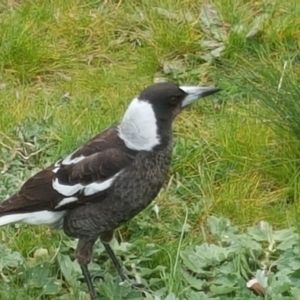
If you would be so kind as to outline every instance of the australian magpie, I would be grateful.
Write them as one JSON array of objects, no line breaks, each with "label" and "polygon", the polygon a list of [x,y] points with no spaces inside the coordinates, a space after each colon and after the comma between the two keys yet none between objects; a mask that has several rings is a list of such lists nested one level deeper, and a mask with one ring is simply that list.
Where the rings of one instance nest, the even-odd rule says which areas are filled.
[{"label": "australian magpie", "polygon": [[37,225],[46,224],[63,229],[68,236],[79,239],[75,255],[80,265],[92,299],[98,299],[87,267],[91,260],[94,243],[99,237],[123,281],[128,279],[109,244],[117,227],[132,218],[148,206],[157,195],[163,185],[170,166],[172,153],[172,122],[181,111],[198,99],[208,96],[221,90],[216,87],[181,86],[169,82],[155,84],[146,88],[136,97],[130,103],[120,123],[103,131],[74,152],[46,168],[27,180],[16,194],[0,203],[0,226],[12,223],[24,223]]}]

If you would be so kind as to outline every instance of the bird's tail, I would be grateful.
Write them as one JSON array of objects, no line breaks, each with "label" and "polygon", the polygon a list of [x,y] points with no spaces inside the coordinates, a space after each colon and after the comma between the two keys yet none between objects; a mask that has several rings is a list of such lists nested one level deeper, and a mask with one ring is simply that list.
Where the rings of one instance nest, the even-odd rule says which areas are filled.
[{"label": "bird's tail", "polygon": [[0,214],[0,227],[6,225],[10,224],[15,223],[21,222],[24,218],[25,217],[21,214],[5,214],[7,215],[3,215],[1,216]]},{"label": "bird's tail", "polygon": [[1,202],[0,203],[0,226],[2,226],[14,223],[21,222],[24,218],[24,214],[19,212],[18,207],[19,198],[17,194],[14,194],[14,195],[5,200]]},{"label": "bird's tail", "polygon": [[45,208],[40,201],[33,201],[28,199],[17,193],[6,200],[0,203],[0,226],[2,226],[14,223],[23,223],[33,225],[50,225],[56,228],[61,228],[65,211],[53,211],[45,209]]}]

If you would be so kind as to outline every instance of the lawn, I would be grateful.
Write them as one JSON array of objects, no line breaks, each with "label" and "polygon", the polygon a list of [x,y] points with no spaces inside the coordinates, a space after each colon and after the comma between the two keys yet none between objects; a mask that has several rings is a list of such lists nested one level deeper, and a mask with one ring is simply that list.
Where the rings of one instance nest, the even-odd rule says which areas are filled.
[{"label": "lawn", "polygon": [[[285,1],[273,0],[254,1],[238,0],[146,0],[122,1],[30,0],[20,1],[6,0],[0,4],[0,200],[15,192],[30,175],[71,152],[94,135],[120,119],[129,101],[145,87],[159,80],[169,80],[183,84],[216,85],[222,88],[222,92],[195,105],[178,117],[174,129],[174,151],[172,168],[163,190],[151,206],[119,230],[116,234],[115,248],[132,276],[141,277],[145,285],[144,298],[149,299],[187,300],[224,299],[298,299],[299,294],[298,241],[298,221],[300,187],[299,164],[300,151],[299,89],[300,2],[296,0]],[[45,299],[89,299],[73,251],[77,242],[67,238],[62,232],[53,231],[46,227],[13,225],[0,229],[0,299],[14,300]],[[99,243],[95,246],[94,261],[90,268],[94,276],[97,289],[104,299],[142,299],[141,292],[133,290],[126,285],[120,286],[115,271]],[[246,282],[256,276],[267,291],[263,297],[246,288]],[[236,248],[225,237],[235,240]]]}]

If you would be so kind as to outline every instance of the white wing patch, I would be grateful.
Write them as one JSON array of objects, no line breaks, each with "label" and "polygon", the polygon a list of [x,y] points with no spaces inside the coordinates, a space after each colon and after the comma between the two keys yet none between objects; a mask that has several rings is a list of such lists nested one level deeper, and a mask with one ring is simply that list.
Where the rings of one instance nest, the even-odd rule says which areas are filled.
[{"label": "white wing patch", "polygon": [[56,167],[60,167],[61,166],[61,162],[62,160],[61,159],[57,161],[54,165]]},{"label": "white wing patch", "polygon": [[61,194],[65,196],[71,196],[75,194],[81,190],[84,189],[84,186],[79,183],[74,185],[67,185],[59,183],[58,177],[57,179],[56,177],[53,181],[52,185],[53,189],[54,189]]},{"label": "white wing patch", "polygon": [[149,102],[141,100],[135,98],[131,102],[126,111],[120,125],[118,127],[118,135],[124,142],[128,148],[139,151],[150,151],[156,146],[160,144],[160,139],[158,135],[156,118],[152,106]]},{"label": "white wing patch", "polygon": [[[73,185],[69,185],[60,183],[58,178],[53,179],[52,185],[53,189],[62,195],[67,197],[62,199],[55,208],[62,206],[68,203],[74,202],[78,200],[74,195],[79,192],[82,192],[86,196],[90,196],[104,190],[108,189],[112,184],[116,178],[121,172],[121,171],[112,177],[104,181],[100,182],[94,182],[87,185],[83,185],[79,183]],[[71,160],[73,153],[64,159],[59,161],[55,163],[55,167],[52,171],[53,173],[57,173],[61,165],[65,165],[76,164],[86,158],[82,155]]]},{"label": "white wing patch", "polygon": [[[70,200],[70,202],[77,201],[77,197],[69,197],[71,196],[79,192],[79,191],[83,192],[84,196],[90,196],[104,190],[108,189],[112,184],[116,178],[122,171],[120,171],[112,177],[104,181],[100,182],[94,182],[87,185],[83,185],[79,183],[74,185],[67,185],[59,183],[59,182],[58,178],[54,179],[52,185],[55,190],[61,194],[71,198],[65,198],[62,200],[69,201],[66,199],[75,198],[74,200]],[[60,202],[57,207],[62,206],[61,202]]]},{"label": "white wing patch", "polygon": [[76,201],[79,199],[76,197],[66,197],[68,198],[63,198],[58,204],[55,208],[57,209],[58,208],[69,203],[71,203]]},{"label": "white wing patch", "polygon": [[57,173],[57,172],[59,169],[59,167],[57,167],[52,170],[53,173]]},{"label": "white wing patch", "polygon": [[73,153],[71,154],[62,160],[61,164],[64,165],[66,165],[75,164],[79,162],[85,158],[86,157],[82,155],[78,157],[76,157],[73,159],[71,159],[71,158],[73,154]]},{"label": "white wing patch", "polygon": [[112,184],[115,179],[119,174],[121,172],[119,172],[111,178],[102,182],[99,183],[95,182],[90,184],[86,186],[84,190],[84,194],[85,196],[89,196],[97,193],[101,191],[103,191],[109,188]]},{"label": "white wing patch", "polygon": [[79,162],[84,159],[85,159],[85,156],[82,155],[78,157],[71,159],[72,156],[77,150],[76,151],[72,153],[62,160],[57,161],[54,165],[55,168],[51,171],[54,173],[58,173],[57,172],[63,164],[64,165],[68,165],[75,164]]}]

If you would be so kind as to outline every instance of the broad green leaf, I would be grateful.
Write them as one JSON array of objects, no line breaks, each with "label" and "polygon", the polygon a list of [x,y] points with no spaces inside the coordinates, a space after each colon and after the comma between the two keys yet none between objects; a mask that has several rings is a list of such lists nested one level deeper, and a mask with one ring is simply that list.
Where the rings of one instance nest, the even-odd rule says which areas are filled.
[{"label": "broad green leaf", "polygon": [[56,295],[61,289],[61,283],[53,278],[49,278],[45,285],[43,286],[42,293],[44,295]]},{"label": "broad green leaf", "polygon": [[213,235],[218,237],[220,238],[224,238],[229,237],[228,238],[234,234],[235,234],[239,231],[238,230],[236,227],[232,226],[230,221],[228,219],[221,217],[218,218],[214,216],[210,216],[207,221],[210,231]]},{"label": "broad green leaf", "polygon": [[189,248],[181,252],[180,255],[182,259],[185,266],[190,270],[196,273],[201,273],[204,271],[202,270],[206,265],[206,263],[203,263],[203,260],[198,260],[198,256],[193,249]]},{"label": "broad green leaf", "polygon": [[28,293],[27,286],[23,286],[22,284],[19,286],[11,284],[4,284],[0,279],[0,299],[7,300],[37,300],[37,297]]},{"label": "broad green leaf", "polygon": [[200,246],[196,246],[195,249],[198,256],[198,257],[202,256],[203,258],[203,264],[207,266],[213,264],[219,263],[227,259],[230,255],[234,254],[234,250],[233,250],[229,248],[225,248],[212,244],[210,245],[206,243],[205,243]]},{"label": "broad green leaf", "polygon": [[261,252],[262,250],[262,246],[256,241],[252,239],[252,238],[245,234],[238,234],[240,235],[235,235],[230,238],[231,243],[230,246],[231,249],[236,251],[238,253],[242,252],[242,254],[245,250],[248,251],[249,249],[249,254],[255,252],[253,251]]},{"label": "broad green leaf", "polygon": [[288,276],[284,275],[282,275],[279,273],[275,275],[271,274],[273,275],[270,276],[269,285],[267,289],[268,294],[271,290],[274,294],[280,295],[284,293],[289,291],[291,283],[291,281]]},{"label": "broad green leaf", "polygon": [[285,251],[292,248],[297,244],[299,243],[299,240],[292,237],[288,239],[284,241],[283,241],[276,246],[277,251],[278,250]]},{"label": "broad green leaf", "polygon": [[106,274],[103,281],[102,281],[97,285],[99,288],[100,293],[104,296],[105,299],[110,300],[124,300],[122,299],[131,300],[138,300],[142,299],[142,292],[137,290],[132,289],[132,288],[129,283],[125,282],[120,285],[111,275],[107,274]]},{"label": "broad green leaf", "polygon": [[148,283],[150,287],[153,286],[157,286],[157,285],[162,283],[163,282],[164,282],[162,278],[150,278]]},{"label": "broad green leaf", "polygon": [[4,268],[15,268],[20,265],[23,264],[24,261],[20,253],[16,251],[13,251],[6,246],[7,245],[2,244],[1,246],[0,244],[0,271],[1,273]]},{"label": "broad green leaf", "polygon": [[292,297],[283,295],[278,293],[277,291],[272,289],[272,287],[269,287],[267,291],[266,297],[267,299],[282,300],[299,300],[296,298]]},{"label": "broad green leaf", "polygon": [[112,244],[112,246],[114,250],[116,253],[117,254],[124,254],[128,253],[130,249],[131,249],[133,245],[131,243],[123,242],[119,244],[119,242],[115,239],[113,239]]},{"label": "broad green leaf", "polygon": [[156,266],[156,267],[152,269],[148,268],[139,268],[139,273],[140,273],[142,277],[151,275],[155,273],[157,273],[164,272],[166,269],[166,267],[160,265]]},{"label": "broad green leaf", "polygon": [[26,269],[23,275],[26,282],[29,286],[39,288],[43,288],[43,286],[47,283],[49,279],[50,269],[50,263],[42,263],[44,264],[37,265],[28,269]]},{"label": "broad green leaf", "polygon": [[187,299],[190,300],[208,300],[212,299],[216,300],[220,300],[220,298],[218,297],[211,297],[206,294],[203,292],[192,292],[189,294],[188,295]]},{"label": "broad green leaf", "polygon": [[[144,246],[143,251],[143,259],[147,259],[147,257],[151,257],[153,255],[157,253],[162,250],[157,248],[155,244],[148,244]],[[133,245],[136,245],[134,246],[140,248],[140,246],[138,243]]]},{"label": "broad green leaf", "polygon": [[239,279],[239,275],[238,273],[234,273],[232,274],[227,274],[227,276],[225,276],[222,274],[217,275],[216,278],[213,279],[213,283],[219,286],[233,287],[237,285]]},{"label": "broad green leaf", "polygon": [[57,280],[53,277],[51,277],[51,267],[50,263],[45,262],[47,263],[40,264],[25,270],[22,276],[28,287],[33,288],[41,289],[41,294],[46,295],[54,295],[58,293],[61,289],[61,282]]},{"label": "broad green leaf", "polygon": [[288,275],[288,273],[292,273],[295,271],[300,269],[300,258],[297,254],[296,256],[293,250],[287,250],[279,256],[279,258],[277,262],[277,267],[279,271],[287,270],[285,271]]},{"label": "broad green leaf", "polygon": [[164,299],[167,300],[179,300],[174,293],[172,293],[168,294],[168,296]]},{"label": "broad green leaf", "polygon": [[272,243],[274,239],[272,226],[266,222],[262,221],[257,225],[252,227],[248,227],[247,231],[250,236],[257,241],[260,242],[266,241],[270,243],[271,241]]},{"label": "broad green leaf", "polygon": [[199,273],[203,272],[203,269],[209,266],[217,265],[229,258],[231,256],[235,254],[235,249],[225,248],[212,244],[203,243],[203,244],[199,246],[195,246],[194,249],[190,248],[181,252],[181,256],[185,265],[192,271]]},{"label": "broad green leaf", "polygon": [[203,292],[199,293],[193,292],[188,295],[188,299],[193,300],[205,300],[212,299],[210,298],[205,294]]},{"label": "broad green leaf", "polygon": [[234,260],[237,260],[237,257],[236,257],[231,261],[226,261],[219,266],[218,267],[218,272],[224,276],[233,275],[237,273],[238,269],[236,265],[238,263]]},{"label": "broad green leaf", "polygon": [[297,237],[299,240],[299,236],[296,232],[295,234],[295,229],[294,227],[286,229],[278,230],[277,230],[273,232],[274,239],[277,241],[286,241],[291,238],[294,238],[297,242]]},{"label": "broad green leaf", "polygon": [[298,234],[296,233],[294,228],[288,228],[290,229],[286,229],[275,231],[274,234],[274,239],[279,242],[281,242],[277,246],[276,248],[279,250],[285,251],[286,250],[291,249],[296,245],[300,243],[300,238]]},{"label": "broad green leaf", "polygon": [[147,300],[164,300],[166,296],[165,297],[166,293],[167,292],[160,291],[150,292],[152,293],[145,291],[143,293],[143,298]]},{"label": "broad green leaf", "polygon": [[294,298],[296,300],[300,300],[300,287],[291,287],[291,294]]},{"label": "broad green leaf", "polygon": [[79,265],[75,259],[75,261],[71,261],[70,257],[68,255],[64,255],[59,253],[57,257],[58,262],[60,267],[60,269],[66,281],[73,287],[78,287],[79,285],[78,278],[81,273],[81,270]]},{"label": "broad green leaf", "polygon": [[213,283],[210,287],[211,292],[215,295],[221,295],[228,294],[233,292],[238,288],[231,286],[222,286],[224,285],[219,286],[214,284]]},{"label": "broad green leaf", "polygon": [[207,284],[205,280],[202,280],[197,278],[186,272],[183,272],[183,277],[189,285],[191,287],[197,290],[202,290]]}]

